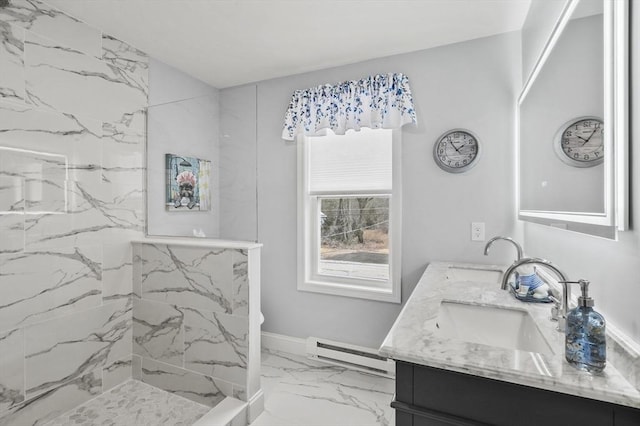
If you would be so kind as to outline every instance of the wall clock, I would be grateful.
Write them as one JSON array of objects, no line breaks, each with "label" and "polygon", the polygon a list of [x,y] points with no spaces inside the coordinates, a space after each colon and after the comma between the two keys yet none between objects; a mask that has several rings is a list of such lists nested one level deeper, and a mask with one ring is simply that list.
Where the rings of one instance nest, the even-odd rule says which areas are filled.
[{"label": "wall clock", "polygon": [[553,142],[555,152],[562,161],[569,165],[576,167],[590,167],[603,163],[604,157],[603,120],[597,117],[591,116],[586,116],[573,119],[561,126],[556,135]]},{"label": "wall clock", "polygon": [[462,129],[453,129],[446,132],[437,139],[433,151],[434,160],[441,169],[451,173],[459,173],[464,172],[472,168],[478,162],[480,151],[480,145],[478,137],[468,130]]}]

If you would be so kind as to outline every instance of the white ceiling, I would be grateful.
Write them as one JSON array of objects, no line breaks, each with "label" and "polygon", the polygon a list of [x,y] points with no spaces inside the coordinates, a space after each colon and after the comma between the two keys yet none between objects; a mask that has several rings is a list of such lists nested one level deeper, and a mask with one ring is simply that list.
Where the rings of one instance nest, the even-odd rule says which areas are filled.
[{"label": "white ceiling", "polygon": [[408,52],[521,29],[531,0],[47,0],[53,5],[79,19],[135,46],[150,55],[214,86],[220,88],[358,62],[373,58]]}]

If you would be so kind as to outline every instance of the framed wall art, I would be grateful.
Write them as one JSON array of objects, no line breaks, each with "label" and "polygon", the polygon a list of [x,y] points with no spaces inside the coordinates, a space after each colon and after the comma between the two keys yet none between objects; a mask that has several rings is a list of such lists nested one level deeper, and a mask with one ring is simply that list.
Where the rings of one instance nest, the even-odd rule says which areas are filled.
[{"label": "framed wall art", "polygon": [[173,154],[165,154],[166,168],[166,209],[171,212],[188,211],[207,211],[211,209],[210,181],[211,171],[211,162],[207,160]]}]

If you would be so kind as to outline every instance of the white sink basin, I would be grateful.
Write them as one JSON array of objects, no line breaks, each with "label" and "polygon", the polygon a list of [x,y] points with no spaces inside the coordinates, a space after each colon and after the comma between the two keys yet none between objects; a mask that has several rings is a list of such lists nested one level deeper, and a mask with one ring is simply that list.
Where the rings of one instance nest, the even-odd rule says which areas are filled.
[{"label": "white sink basin", "polygon": [[483,282],[500,283],[502,279],[502,271],[488,268],[481,268],[450,266],[447,272],[447,278],[452,281],[468,281]]},{"label": "white sink basin", "polygon": [[519,309],[490,307],[449,301],[442,301],[439,309],[439,313],[436,322],[436,336],[510,349],[514,349],[551,355],[553,351],[528,312]]}]

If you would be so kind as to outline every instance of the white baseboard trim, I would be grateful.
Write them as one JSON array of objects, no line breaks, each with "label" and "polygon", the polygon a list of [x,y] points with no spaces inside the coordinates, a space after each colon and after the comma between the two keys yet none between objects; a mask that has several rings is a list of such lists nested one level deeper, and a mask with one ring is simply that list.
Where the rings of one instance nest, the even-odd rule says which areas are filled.
[{"label": "white baseboard trim", "polygon": [[297,355],[306,356],[306,339],[292,337],[284,335],[262,331],[261,336],[261,342],[262,348],[272,351],[283,352]]},{"label": "white baseboard trim", "polygon": [[193,426],[226,426],[230,424],[247,424],[247,403],[231,397],[226,397],[206,414],[196,422]]},{"label": "white baseboard trim", "polygon": [[378,351],[374,349],[366,347],[314,337],[307,338],[307,357],[326,363],[381,376],[391,378],[395,378],[395,362],[389,358],[379,355]]},{"label": "white baseboard trim", "polygon": [[[267,332],[261,332],[261,347],[265,350],[302,356],[335,365],[339,365],[344,367],[371,373],[371,371],[360,369],[357,364],[346,364],[333,362],[329,359],[318,356],[318,349],[312,349],[317,338],[310,337],[305,339]],[[326,342],[345,347],[363,351],[369,353],[377,353],[376,349],[367,348],[339,342],[326,341]],[[392,361],[387,360],[387,364],[391,363],[391,366],[387,365],[382,369],[387,372],[387,376],[395,376],[395,366]]]},{"label": "white baseboard trim", "polygon": [[265,397],[264,392],[261,388],[251,399],[248,404],[248,408],[247,419],[249,423],[253,423],[259,415],[263,413],[264,409],[264,401]]}]

